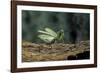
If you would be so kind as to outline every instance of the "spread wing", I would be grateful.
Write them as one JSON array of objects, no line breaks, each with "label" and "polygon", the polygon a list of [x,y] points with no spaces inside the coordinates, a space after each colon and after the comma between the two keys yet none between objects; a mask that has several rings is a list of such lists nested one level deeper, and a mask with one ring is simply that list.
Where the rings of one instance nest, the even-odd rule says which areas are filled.
[{"label": "spread wing", "polygon": [[57,39],[57,33],[51,29],[49,28],[45,28],[45,31],[39,30],[38,32],[42,34],[38,35],[39,38],[47,43],[49,43],[55,39],[56,37]]},{"label": "spread wing", "polygon": [[45,31],[40,30],[37,32],[44,34],[51,35],[49,36],[57,37],[57,33],[49,28],[45,28]]},{"label": "spread wing", "polygon": [[48,43],[50,43],[53,39],[54,41],[55,37],[48,35],[42,34],[37,36],[39,37],[39,38],[44,41]]},{"label": "spread wing", "polygon": [[51,29],[49,28],[45,28],[45,31],[49,33],[48,34],[54,37],[57,37],[57,33]]}]

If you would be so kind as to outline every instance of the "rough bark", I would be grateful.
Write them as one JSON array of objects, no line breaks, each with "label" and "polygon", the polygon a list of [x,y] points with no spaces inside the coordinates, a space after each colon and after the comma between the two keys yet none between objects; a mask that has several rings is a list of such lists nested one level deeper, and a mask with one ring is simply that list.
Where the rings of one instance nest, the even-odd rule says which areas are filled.
[{"label": "rough bark", "polygon": [[[89,41],[81,41],[80,43],[74,44],[66,44],[60,43],[52,44],[46,45],[48,44],[38,44],[27,42],[23,42],[22,45],[22,61],[25,62],[42,61],[55,61],[62,60],[79,59],[77,57],[82,55],[82,56],[81,59],[85,59],[86,58],[82,58],[84,56],[89,56],[90,46]],[[84,53],[87,52],[88,52],[88,54]]]}]

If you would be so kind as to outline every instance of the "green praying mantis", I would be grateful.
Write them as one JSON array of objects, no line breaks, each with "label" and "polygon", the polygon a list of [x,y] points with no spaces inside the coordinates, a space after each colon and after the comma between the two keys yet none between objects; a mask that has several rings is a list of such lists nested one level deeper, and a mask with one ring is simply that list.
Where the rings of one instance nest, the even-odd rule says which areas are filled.
[{"label": "green praying mantis", "polygon": [[38,30],[39,33],[41,33],[37,36],[46,43],[52,43],[50,44],[55,43],[59,41],[65,42],[64,41],[64,30],[61,29],[60,31],[56,32],[49,28],[45,28],[44,30]]}]

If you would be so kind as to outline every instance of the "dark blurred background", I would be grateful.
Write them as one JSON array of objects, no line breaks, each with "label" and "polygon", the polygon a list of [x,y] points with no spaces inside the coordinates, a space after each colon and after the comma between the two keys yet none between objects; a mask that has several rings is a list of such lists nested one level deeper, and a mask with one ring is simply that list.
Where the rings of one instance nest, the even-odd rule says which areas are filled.
[{"label": "dark blurred background", "polygon": [[22,40],[36,43],[40,43],[44,41],[42,41],[37,37],[38,33],[37,31],[40,30],[44,30],[45,26],[46,27],[53,29],[54,31],[58,31],[62,29],[63,29],[65,34],[64,38],[64,42],[67,43],[74,43],[85,40],[89,40],[90,34],[90,15],[87,13],[76,13],[60,12],[56,12],[40,11],[36,11],[22,10]]}]

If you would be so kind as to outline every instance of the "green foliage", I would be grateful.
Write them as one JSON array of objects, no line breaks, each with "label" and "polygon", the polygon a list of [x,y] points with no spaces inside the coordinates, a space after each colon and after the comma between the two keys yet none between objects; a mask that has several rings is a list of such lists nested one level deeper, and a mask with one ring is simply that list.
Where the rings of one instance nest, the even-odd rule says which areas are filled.
[{"label": "green foliage", "polygon": [[45,28],[44,32],[43,30],[38,30],[39,33],[41,33],[37,36],[46,43],[52,43],[54,40],[54,43],[60,41],[64,42],[63,41],[64,35],[64,30],[59,30],[61,31],[56,32],[49,28]]}]

